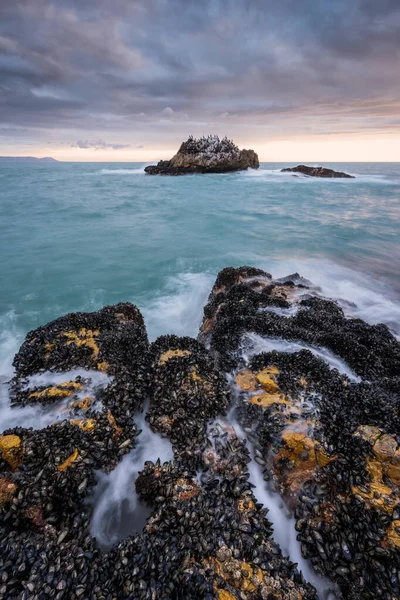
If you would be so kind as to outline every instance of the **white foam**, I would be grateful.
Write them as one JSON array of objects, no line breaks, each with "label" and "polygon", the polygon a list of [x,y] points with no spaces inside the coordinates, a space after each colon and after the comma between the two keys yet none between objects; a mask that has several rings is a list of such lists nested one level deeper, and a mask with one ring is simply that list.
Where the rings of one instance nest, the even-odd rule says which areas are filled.
[{"label": "white foam", "polygon": [[336,369],[341,373],[345,375],[350,379],[357,382],[362,381],[347,364],[340,358],[327,349],[322,347],[316,347],[300,342],[287,341],[282,339],[264,337],[254,333],[247,333],[243,335],[241,342],[242,356],[247,363],[254,355],[264,352],[270,352],[275,350],[281,352],[294,353],[304,349],[311,351],[316,356],[320,358],[327,363],[330,369]]},{"label": "white foam", "polygon": [[98,484],[94,493],[94,508],[90,526],[91,533],[103,548],[109,548],[115,543],[137,532],[140,533],[150,512],[141,504],[136,492],[134,483],[145,461],[154,461],[160,459],[161,463],[172,460],[173,454],[171,443],[166,439],[153,432],[142,414],[135,417],[137,424],[142,431],[137,439],[137,445],[117,466],[110,474],[98,473]]},{"label": "white foam", "polygon": [[146,306],[141,307],[150,339],[154,340],[158,335],[173,334],[180,336],[188,336],[197,337],[203,314],[203,309],[214,282],[214,276],[204,273],[184,273],[168,280],[164,291]]}]

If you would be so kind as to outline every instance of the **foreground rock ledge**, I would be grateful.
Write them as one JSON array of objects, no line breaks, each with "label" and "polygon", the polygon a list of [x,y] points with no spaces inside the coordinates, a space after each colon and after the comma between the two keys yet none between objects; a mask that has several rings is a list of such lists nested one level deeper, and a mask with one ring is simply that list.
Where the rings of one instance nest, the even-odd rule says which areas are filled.
[{"label": "foreground rock ledge", "polygon": [[182,143],[177,153],[171,160],[161,161],[156,165],[152,165],[145,168],[146,173],[152,175],[162,174],[163,175],[180,175],[198,173],[224,173],[233,171],[244,170],[249,168],[258,169],[259,165],[258,155],[252,150],[240,149],[230,140],[224,137],[221,141],[217,135],[209,135],[209,136],[196,139],[190,136],[187,141]]},{"label": "foreground rock ledge", "polygon": [[285,172],[300,173],[309,176],[313,177],[326,178],[355,178],[355,177],[346,173],[342,172],[334,171],[334,170],[322,167],[312,167],[304,165],[300,165],[290,168],[285,168],[280,171]]},{"label": "foreground rock ledge", "polygon": [[[25,417],[18,426],[0,432],[0,600],[107,600],[317,600],[318,594],[276,544],[267,509],[258,503],[263,486],[274,489],[293,513],[302,554],[318,572],[336,584],[336,600],[397,600],[400,596],[400,344],[385,325],[373,325],[347,317],[337,303],[321,296],[321,290],[296,273],[278,280],[263,270],[247,266],[221,270],[211,290],[198,340],[168,334],[149,344],[141,311],[131,303],[122,303],[91,313],[71,313],[29,333],[14,360],[15,378],[9,383],[12,406],[53,411],[55,421],[41,429],[32,429],[33,420]],[[131,489],[149,509],[146,525],[105,551],[90,534],[91,499],[99,471],[111,472],[136,445],[144,461],[139,471],[130,478]],[[153,431],[171,440],[174,457],[162,464],[162,456],[150,460],[136,421],[147,399],[146,419]],[[323,347],[346,363],[329,364],[317,354]],[[260,480],[254,489],[251,480],[257,471]]]}]

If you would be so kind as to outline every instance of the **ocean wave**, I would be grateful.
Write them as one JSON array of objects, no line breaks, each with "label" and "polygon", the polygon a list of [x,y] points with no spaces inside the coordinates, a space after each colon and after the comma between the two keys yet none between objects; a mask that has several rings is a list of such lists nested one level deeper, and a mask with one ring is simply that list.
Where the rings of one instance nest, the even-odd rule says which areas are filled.
[{"label": "ocean wave", "polygon": [[328,260],[316,259],[294,260],[282,260],[268,261],[258,256],[248,256],[250,263],[271,272],[277,278],[296,272],[304,277],[320,288],[320,293],[324,296],[337,301],[347,316],[362,319],[371,324],[384,323],[400,337],[400,302],[395,296],[394,292],[389,286],[366,275]]},{"label": "ocean wave", "polygon": [[[272,273],[276,279],[296,272],[312,282],[322,296],[336,300],[348,317],[360,318],[371,324],[385,323],[400,339],[400,302],[390,287],[370,277],[328,260],[317,259],[295,260],[267,260],[257,255],[249,255],[233,262],[240,264],[251,264]],[[182,273],[174,277],[170,277],[165,287],[157,298],[141,307],[151,340],[161,334],[173,333],[180,335],[197,336],[203,313],[203,308],[206,302],[217,273]]]},{"label": "ocean wave", "polygon": [[128,169],[102,169],[101,168],[100,173],[104,175],[145,175],[144,168],[145,167],[140,167],[142,168]]},{"label": "ocean wave", "polygon": [[400,185],[400,180],[396,178],[389,178],[384,175],[373,175],[354,172],[349,171],[348,173],[354,176],[354,179],[346,178],[327,178],[313,177],[299,173],[283,172],[279,169],[267,169],[262,168],[258,169],[249,169],[238,173],[239,177],[244,181],[250,179],[261,182],[266,181],[281,183],[284,181],[294,183],[309,183],[322,182],[330,184],[345,184],[349,185],[364,184],[395,185]]},{"label": "ocean wave", "polygon": [[169,278],[163,291],[153,300],[141,307],[150,339],[154,340],[157,336],[168,334],[197,337],[203,314],[203,309],[214,282],[215,277],[207,273],[182,273],[174,277]]}]

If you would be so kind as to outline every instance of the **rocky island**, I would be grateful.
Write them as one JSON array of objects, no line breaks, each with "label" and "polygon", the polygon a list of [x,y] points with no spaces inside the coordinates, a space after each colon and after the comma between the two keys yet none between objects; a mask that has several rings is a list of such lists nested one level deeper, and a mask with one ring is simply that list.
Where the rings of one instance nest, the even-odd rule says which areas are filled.
[{"label": "rocky island", "polygon": [[312,167],[304,165],[300,165],[290,168],[285,168],[280,171],[285,172],[298,173],[309,176],[313,177],[326,178],[355,178],[354,176],[341,172],[335,171],[331,169],[322,167]]},{"label": "rocky island", "polygon": [[216,135],[209,135],[196,139],[191,135],[187,141],[182,143],[177,153],[172,159],[161,161],[156,165],[148,166],[144,169],[146,173],[152,175],[180,175],[198,173],[225,173],[233,171],[245,170],[249,168],[258,169],[259,165],[258,155],[252,150],[240,149],[230,140],[225,136],[222,140]]},{"label": "rocky island", "polygon": [[[275,490],[292,513],[303,557],[332,587],[331,599],[396,600],[400,595],[400,423],[399,402],[400,344],[385,325],[374,325],[346,316],[338,303],[323,297],[312,283],[296,274],[278,280],[263,270],[247,266],[223,269],[218,275],[207,302],[198,339],[166,335],[150,344],[140,310],[131,303],[121,303],[90,313],[71,313],[29,333],[14,359],[15,377],[8,384],[10,411],[15,407],[21,423],[0,433],[0,597],[5,599],[106,600],[148,599],[249,600],[316,600],[320,596],[276,542],[263,490]],[[143,445],[139,417],[144,410],[150,430],[171,442],[171,459],[146,460],[146,445],[138,477],[131,476],[130,496],[136,495],[149,511],[147,521],[105,551],[90,531],[94,489],[101,473],[112,473],[132,453]],[[50,420],[40,429],[33,417],[45,413]],[[293,526],[283,514],[277,528]],[[113,515],[114,528],[124,507]]]}]

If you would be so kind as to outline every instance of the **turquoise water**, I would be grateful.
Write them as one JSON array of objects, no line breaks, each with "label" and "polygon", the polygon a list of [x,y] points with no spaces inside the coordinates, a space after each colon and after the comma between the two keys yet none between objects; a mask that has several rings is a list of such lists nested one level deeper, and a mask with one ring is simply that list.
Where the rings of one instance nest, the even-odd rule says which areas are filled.
[{"label": "turquoise water", "polygon": [[218,270],[228,265],[252,264],[268,269],[275,275],[284,275],[296,270],[322,286],[323,292],[341,300],[348,312],[374,322],[385,322],[400,332],[400,164],[332,164],[328,165],[355,174],[355,180],[321,180],[299,177],[278,172],[285,165],[263,164],[259,170],[225,175],[200,175],[180,177],[153,177],[145,175],[141,164],[92,163],[14,164],[0,163],[0,191],[1,219],[0,358],[3,362],[3,373],[9,369],[9,359],[27,331],[67,312],[96,309],[106,304],[127,300],[135,302],[144,312],[150,336],[168,332],[196,335],[202,308]]}]

